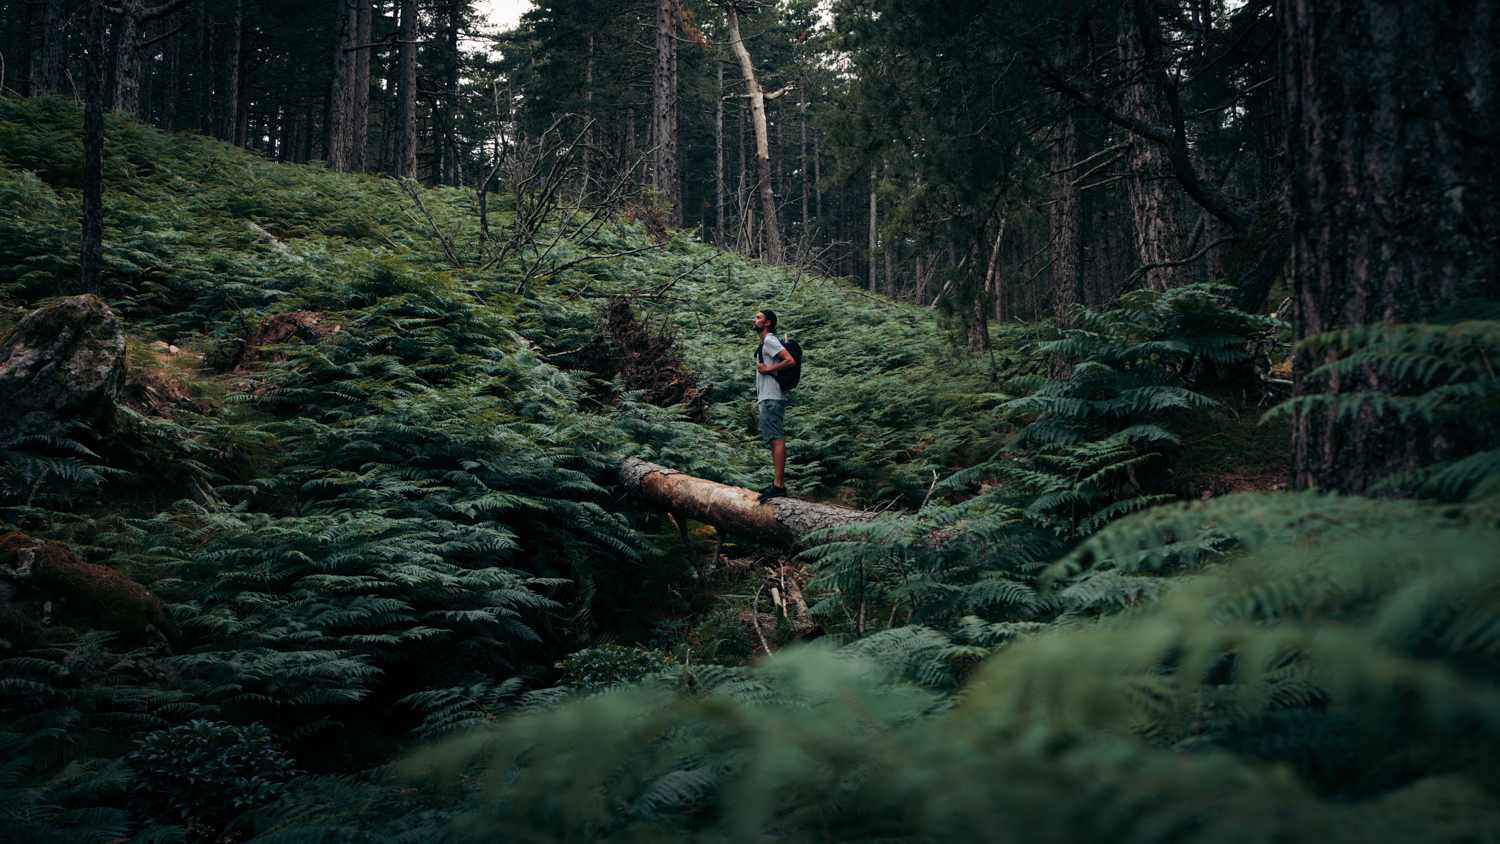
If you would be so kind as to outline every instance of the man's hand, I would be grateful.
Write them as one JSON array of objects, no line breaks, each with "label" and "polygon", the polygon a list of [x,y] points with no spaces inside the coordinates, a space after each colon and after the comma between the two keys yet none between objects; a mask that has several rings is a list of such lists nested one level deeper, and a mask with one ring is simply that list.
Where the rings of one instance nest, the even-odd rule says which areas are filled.
[{"label": "man's hand", "polygon": [[783,349],[776,354],[776,362],[770,366],[763,363],[757,363],[757,372],[763,374],[768,374],[786,366],[794,364],[795,360],[789,351]]}]

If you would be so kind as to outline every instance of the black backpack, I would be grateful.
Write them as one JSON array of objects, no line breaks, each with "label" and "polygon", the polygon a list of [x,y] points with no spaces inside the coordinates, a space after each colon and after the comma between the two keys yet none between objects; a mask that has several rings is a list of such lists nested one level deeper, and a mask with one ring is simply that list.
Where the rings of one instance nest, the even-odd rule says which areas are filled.
[{"label": "black backpack", "polygon": [[[796,364],[792,367],[771,373],[783,391],[788,391],[797,386],[800,381],[802,370],[803,352],[799,342],[793,338],[788,337],[782,341],[784,347],[791,355]],[[757,348],[756,357],[758,362],[764,363],[762,351],[764,344],[763,340]]]}]

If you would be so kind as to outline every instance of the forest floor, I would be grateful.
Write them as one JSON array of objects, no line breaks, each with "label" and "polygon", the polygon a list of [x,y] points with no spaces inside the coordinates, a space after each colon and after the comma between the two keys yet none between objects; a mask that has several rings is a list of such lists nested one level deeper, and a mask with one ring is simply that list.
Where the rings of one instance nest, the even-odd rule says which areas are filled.
[{"label": "forest floor", "polygon": [[[1022,817],[1036,840],[1119,840],[1122,827],[1201,829],[1214,818],[1252,819],[1247,840],[1356,840],[1397,812],[1414,828],[1500,829],[1486,764],[1445,754],[1454,734],[1492,739],[1494,516],[1486,501],[1452,506],[1286,492],[1291,421],[1268,412],[1283,399],[1284,325],[1224,308],[1215,287],[1132,293],[1073,328],[987,326],[988,351],[964,321],[792,267],[772,267],[648,224],[649,209],[597,216],[558,207],[519,223],[516,200],[277,163],[197,136],[161,134],[115,115],[108,122],[104,297],[127,333],[127,378],[107,426],[0,444],[0,524],[10,541],[142,598],[171,633],[136,648],[79,615],[83,601],[45,606],[82,637],[0,658],[0,750],[20,761],[0,792],[12,815],[110,841],[168,820],[156,796],[182,793],[200,823],[149,840],[223,840],[237,821],[267,839],[447,841],[455,829],[567,841],[798,831],[796,840],[978,840]],[[753,490],[771,479],[754,405],[752,316],[770,306],[806,350],[805,374],[788,407],[788,485],[794,496],[881,514],[795,555],[645,507],[620,491],[614,469],[628,456]],[[0,329],[74,292],[81,164],[77,111],[64,100],[1,100]],[[145,747],[189,734],[266,751],[264,791],[232,811],[222,804],[241,774],[183,784],[177,751]]]}]

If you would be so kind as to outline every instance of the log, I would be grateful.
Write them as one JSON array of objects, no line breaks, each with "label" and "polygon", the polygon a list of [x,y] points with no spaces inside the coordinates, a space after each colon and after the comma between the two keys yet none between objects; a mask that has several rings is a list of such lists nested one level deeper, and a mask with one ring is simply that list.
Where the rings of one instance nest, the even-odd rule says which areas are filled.
[{"label": "log", "polygon": [[712,525],[722,534],[733,534],[756,542],[798,551],[821,543],[807,540],[807,536],[818,530],[863,522],[876,516],[874,512],[784,498],[761,503],[756,492],[699,478],[655,464],[630,458],[621,463],[618,474],[621,485],[649,506]]}]

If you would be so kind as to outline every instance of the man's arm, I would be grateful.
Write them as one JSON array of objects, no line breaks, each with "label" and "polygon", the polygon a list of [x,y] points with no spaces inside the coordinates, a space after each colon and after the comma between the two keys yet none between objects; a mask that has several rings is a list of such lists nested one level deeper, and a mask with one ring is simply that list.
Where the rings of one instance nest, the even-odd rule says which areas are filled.
[{"label": "man's arm", "polygon": [[781,370],[795,364],[795,360],[787,350],[783,348],[776,355],[773,364],[769,365],[762,363],[757,363],[757,371],[761,373],[769,373]]}]

